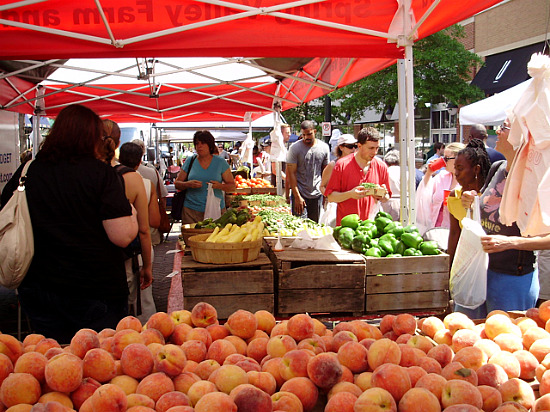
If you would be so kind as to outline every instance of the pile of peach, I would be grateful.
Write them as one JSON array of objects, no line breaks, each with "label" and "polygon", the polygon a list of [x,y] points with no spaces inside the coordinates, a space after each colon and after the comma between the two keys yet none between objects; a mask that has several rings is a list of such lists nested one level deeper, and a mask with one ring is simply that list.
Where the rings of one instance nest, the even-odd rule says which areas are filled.
[{"label": "pile of peach", "polygon": [[143,326],[137,318],[129,316],[120,321],[116,329],[97,331],[81,329],[66,348],[54,340],[37,334],[28,335],[22,343],[10,335],[0,333],[0,412],[57,411],[108,412],[128,411],[135,412],[270,412],[274,411],[377,412],[480,412],[550,411],[550,332],[550,300],[537,309],[530,309],[524,317],[512,319],[504,312],[494,312],[481,324],[477,324],[461,313],[451,313],[443,319],[430,317],[418,320],[410,314],[385,315],[377,327],[361,320],[338,323],[331,331],[323,323],[303,313],[278,323],[268,311],[251,312],[239,310],[232,314],[224,325],[218,324],[216,308],[202,301],[190,311],[184,310],[171,313],[157,312]]}]

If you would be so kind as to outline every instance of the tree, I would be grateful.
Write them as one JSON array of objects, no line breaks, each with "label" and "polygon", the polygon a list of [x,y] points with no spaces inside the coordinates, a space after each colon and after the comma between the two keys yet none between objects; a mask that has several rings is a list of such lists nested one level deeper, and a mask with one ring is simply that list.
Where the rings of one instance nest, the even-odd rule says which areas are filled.
[{"label": "tree", "polygon": [[[462,26],[455,25],[419,41],[414,44],[414,88],[416,105],[422,106],[426,103],[452,102],[456,104],[465,104],[485,97],[482,90],[470,84],[472,70],[483,63],[479,56],[465,49],[459,39],[465,37]],[[330,94],[333,101],[339,103],[332,106],[332,123],[342,125],[352,123],[361,117],[366,109],[376,109],[384,112],[389,108],[393,109],[398,100],[397,69],[394,65],[335,91]],[[321,98],[298,107],[284,112],[285,118],[294,125],[307,117],[318,122],[323,121],[323,106]]]}]

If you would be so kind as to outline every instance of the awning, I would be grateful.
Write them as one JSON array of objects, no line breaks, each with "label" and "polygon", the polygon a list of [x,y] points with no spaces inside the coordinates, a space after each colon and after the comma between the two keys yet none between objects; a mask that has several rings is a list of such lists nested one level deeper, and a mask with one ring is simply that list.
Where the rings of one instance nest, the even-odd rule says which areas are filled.
[{"label": "awning", "polygon": [[544,47],[544,42],[543,42],[519,48],[486,57],[485,65],[476,75],[472,83],[483,90],[489,95],[501,92],[520,83],[529,79],[527,72],[527,65],[533,53],[542,52]]}]

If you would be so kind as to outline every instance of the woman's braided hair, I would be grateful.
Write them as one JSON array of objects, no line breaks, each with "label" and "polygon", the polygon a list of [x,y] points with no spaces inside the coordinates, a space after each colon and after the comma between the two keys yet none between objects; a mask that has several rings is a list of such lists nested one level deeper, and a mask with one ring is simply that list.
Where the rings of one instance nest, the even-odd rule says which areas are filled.
[{"label": "woman's braided hair", "polygon": [[482,187],[489,172],[491,165],[490,161],[484,142],[480,139],[475,139],[470,140],[466,147],[458,152],[459,155],[463,155],[470,163],[473,166],[480,165],[480,173],[477,177]]}]

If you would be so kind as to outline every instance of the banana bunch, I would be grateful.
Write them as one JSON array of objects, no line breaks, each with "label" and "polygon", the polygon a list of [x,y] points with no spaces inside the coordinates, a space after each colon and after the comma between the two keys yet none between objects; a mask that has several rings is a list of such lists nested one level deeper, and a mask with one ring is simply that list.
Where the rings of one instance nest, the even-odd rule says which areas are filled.
[{"label": "banana bunch", "polygon": [[213,232],[206,240],[206,242],[221,243],[233,243],[253,241],[262,237],[264,232],[264,225],[261,219],[258,215],[254,220],[255,221],[247,222],[241,226],[229,223],[221,230],[220,227],[216,227]]}]

